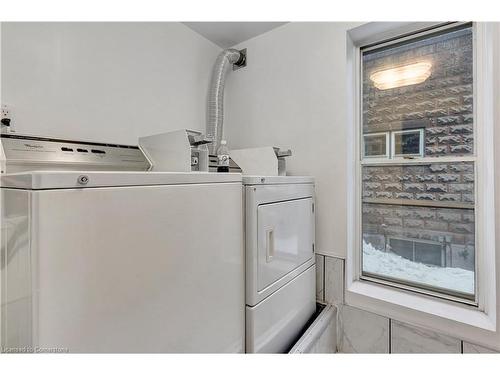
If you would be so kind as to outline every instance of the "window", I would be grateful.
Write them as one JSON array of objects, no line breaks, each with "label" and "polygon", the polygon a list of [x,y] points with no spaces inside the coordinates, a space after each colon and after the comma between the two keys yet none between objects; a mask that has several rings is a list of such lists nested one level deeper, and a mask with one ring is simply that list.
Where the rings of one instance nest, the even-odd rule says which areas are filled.
[{"label": "window", "polygon": [[418,241],[395,238],[389,238],[388,245],[389,245],[388,250],[402,257],[415,262],[443,267],[445,266],[445,256],[443,244],[437,242],[423,241]]},{"label": "window", "polygon": [[424,129],[417,129],[413,130],[407,130],[377,133],[368,133],[363,135],[363,142],[364,158],[393,158],[402,157],[411,158],[424,156]]},{"label": "window", "polygon": [[389,157],[389,133],[375,133],[371,134],[364,134],[364,158],[371,157],[380,157],[385,158]]},{"label": "window", "polygon": [[366,280],[477,305],[476,268],[476,171],[473,76],[474,60],[472,27],[469,23],[425,32],[360,49],[361,57],[361,172],[361,221],[360,278]]},{"label": "window", "polygon": [[392,132],[392,157],[424,157],[424,129],[418,129],[416,130],[408,130],[396,131]]}]

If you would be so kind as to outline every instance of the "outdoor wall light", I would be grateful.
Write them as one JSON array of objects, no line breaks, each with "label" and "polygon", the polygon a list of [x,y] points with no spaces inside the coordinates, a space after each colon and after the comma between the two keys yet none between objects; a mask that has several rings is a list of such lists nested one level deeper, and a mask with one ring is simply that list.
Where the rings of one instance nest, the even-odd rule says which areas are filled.
[{"label": "outdoor wall light", "polygon": [[420,62],[384,70],[380,70],[375,72],[370,75],[370,80],[373,81],[376,88],[383,90],[405,86],[421,83],[425,81],[430,76],[432,64],[429,62]]}]

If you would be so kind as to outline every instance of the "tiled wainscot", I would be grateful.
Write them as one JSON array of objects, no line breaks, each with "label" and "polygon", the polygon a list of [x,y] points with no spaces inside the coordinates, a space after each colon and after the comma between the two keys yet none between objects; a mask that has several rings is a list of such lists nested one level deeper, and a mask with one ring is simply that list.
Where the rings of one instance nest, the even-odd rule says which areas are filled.
[{"label": "tiled wainscot", "polygon": [[337,340],[336,347],[331,349],[340,353],[497,353],[496,351],[446,335],[434,332],[426,329],[390,319],[373,313],[349,306],[344,304],[344,259],[318,254],[316,258],[317,264],[317,300],[323,302],[337,306]]},{"label": "tiled wainscot", "polygon": [[391,323],[391,353],[461,353],[461,340],[420,328],[392,320]]}]

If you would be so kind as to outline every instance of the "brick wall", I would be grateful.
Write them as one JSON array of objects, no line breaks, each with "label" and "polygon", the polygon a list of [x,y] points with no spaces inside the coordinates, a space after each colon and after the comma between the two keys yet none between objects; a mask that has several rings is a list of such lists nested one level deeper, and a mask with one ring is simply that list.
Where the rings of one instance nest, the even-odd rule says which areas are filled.
[{"label": "brick wall", "polygon": [[[473,154],[473,62],[472,33],[470,29],[462,29],[451,33],[383,50],[365,53],[363,57],[363,132],[368,133],[420,128],[424,128],[425,156],[465,156]],[[362,223],[364,240],[379,248],[385,249],[389,237],[439,242],[446,248],[446,265],[474,270],[474,164],[462,162],[419,165],[364,166],[362,171],[363,217]],[[419,84],[385,90],[376,89],[369,77],[373,72],[420,61],[430,61],[432,65],[431,75],[427,80]],[[432,207],[433,202],[440,207]]]},{"label": "brick wall", "polygon": [[472,163],[445,163],[440,164],[393,166],[364,166],[362,171],[363,189],[363,198],[399,199],[423,201],[450,202],[457,202],[468,204],[473,208],[474,198],[474,167]]}]

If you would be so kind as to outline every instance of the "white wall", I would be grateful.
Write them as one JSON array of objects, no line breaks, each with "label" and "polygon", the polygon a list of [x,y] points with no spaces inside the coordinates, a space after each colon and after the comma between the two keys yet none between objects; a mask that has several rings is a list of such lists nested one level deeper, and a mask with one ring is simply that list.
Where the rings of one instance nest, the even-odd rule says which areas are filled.
[{"label": "white wall", "polygon": [[[1,38],[2,32],[1,34],[2,28],[2,22],[0,22],[0,72],[1,72],[2,62],[2,36]],[[2,309],[0,309],[0,337],[4,337],[2,335],[2,323],[1,325],[2,319]],[[2,163],[4,159],[3,156],[3,149],[0,141],[0,163]],[[3,196],[4,195],[0,194],[0,213],[3,212]],[[3,229],[1,226],[1,221],[0,223],[0,243],[3,244],[2,233],[3,233]],[[2,98],[1,91],[2,83],[1,74],[0,75],[0,103],[2,103]],[[4,290],[2,288],[2,281],[3,277],[0,277],[0,290]]]},{"label": "white wall", "polygon": [[[2,32],[1,34],[2,28],[2,22],[0,22],[0,71],[1,73],[2,63]],[[2,81],[2,76],[0,73],[0,103],[2,103],[1,99],[2,99],[1,93]]]},{"label": "white wall", "polygon": [[489,339],[495,343],[491,347],[500,351],[500,146],[500,71],[500,23],[496,23],[495,27],[494,40],[496,48],[493,52],[492,60],[493,66],[493,70],[495,75],[493,84],[494,90],[493,102],[495,106],[494,123],[494,138],[495,158],[494,162],[495,178],[495,196],[490,198],[495,207],[495,233],[496,237],[495,242],[496,250],[496,303],[497,325],[497,335],[490,335]]},{"label": "white wall", "polygon": [[226,99],[225,134],[230,148],[253,147],[267,145],[290,146],[294,154],[287,160],[289,175],[313,175],[316,179],[317,207],[317,221],[316,244],[318,253],[344,257],[346,246],[346,141],[347,108],[346,87],[346,31],[360,23],[290,23],[234,47],[248,49],[248,66],[235,72],[227,78]]},{"label": "white wall", "polygon": [[205,121],[206,95],[212,66],[220,48],[180,23],[2,23],[2,100],[13,108],[13,123],[16,133],[130,144],[137,144],[138,136],[182,128],[204,129]]}]

